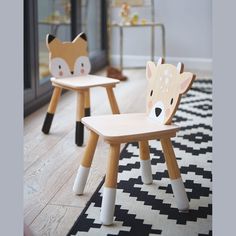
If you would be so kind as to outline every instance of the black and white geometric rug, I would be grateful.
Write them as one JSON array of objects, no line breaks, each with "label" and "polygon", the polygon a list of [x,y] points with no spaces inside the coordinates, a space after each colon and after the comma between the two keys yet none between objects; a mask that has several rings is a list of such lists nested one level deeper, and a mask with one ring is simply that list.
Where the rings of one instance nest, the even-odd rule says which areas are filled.
[{"label": "black and white geometric rug", "polygon": [[190,209],[188,213],[180,213],[176,207],[161,147],[160,142],[155,140],[149,142],[153,177],[153,185],[145,185],[141,183],[138,143],[130,143],[122,150],[119,165],[118,186],[116,199],[115,214],[115,220],[113,226],[101,226],[99,218],[100,214],[102,186],[102,182],[73,226],[68,235],[92,235],[96,236],[113,235],[126,235],[143,236],[150,235],[179,236],[212,235],[212,125],[212,80],[196,80],[192,88],[186,96],[182,97],[181,103],[174,119],[174,123],[179,125],[182,128],[172,140],[176,156],[190,203]]}]

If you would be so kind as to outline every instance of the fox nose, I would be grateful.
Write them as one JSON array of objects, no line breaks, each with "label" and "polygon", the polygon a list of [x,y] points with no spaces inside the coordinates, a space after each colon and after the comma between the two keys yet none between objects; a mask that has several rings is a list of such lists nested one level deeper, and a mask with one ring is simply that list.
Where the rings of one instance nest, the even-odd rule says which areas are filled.
[{"label": "fox nose", "polygon": [[160,114],[161,114],[162,110],[161,108],[156,107],[155,110],[155,114],[157,118]]},{"label": "fox nose", "polygon": [[74,71],[71,71],[72,76],[74,73]]}]

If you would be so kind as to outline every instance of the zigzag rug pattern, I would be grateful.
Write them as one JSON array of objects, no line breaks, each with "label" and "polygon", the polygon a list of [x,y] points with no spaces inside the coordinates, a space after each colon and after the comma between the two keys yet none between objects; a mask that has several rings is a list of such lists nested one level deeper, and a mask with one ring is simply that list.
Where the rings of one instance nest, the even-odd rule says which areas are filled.
[{"label": "zigzag rug pattern", "polygon": [[73,226],[68,235],[118,235],[122,236],[129,235],[138,235],[191,236],[199,235],[200,236],[212,235],[212,176],[211,172],[212,164],[212,80],[196,80],[187,95],[182,98],[180,106],[173,121],[182,128],[172,140],[177,160],[180,168],[186,191],[190,202],[190,209],[188,213],[180,213],[176,207],[160,143],[159,141],[153,140],[149,142],[153,177],[153,185],[142,185],[139,158],[139,151],[137,143],[128,143],[121,153],[119,165],[118,185],[115,210],[115,220],[113,226],[101,226],[99,219],[102,196],[102,182]]}]

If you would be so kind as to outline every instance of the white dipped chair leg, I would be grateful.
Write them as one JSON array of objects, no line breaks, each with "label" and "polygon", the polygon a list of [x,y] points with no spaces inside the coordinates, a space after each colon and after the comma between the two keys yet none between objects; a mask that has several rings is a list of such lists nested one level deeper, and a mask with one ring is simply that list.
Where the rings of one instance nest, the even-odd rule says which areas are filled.
[{"label": "white dipped chair leg", "polygon": [[102,202],[100,218],[102,224],[105,225],[110,225],[114,222],[113,221],[115,206],[116,192],[116,188],[114,188],[104,187],[103,192]]},{"label": "white dipped chair leg", "polygon": [[140,160],[141,170],[142,182],[145,184],[152,184],[153,180],[152,175],[151,162],[150,158],[149,160]]},{"label": "white dipped chair leg", "polygon": [[84,155],[81,161],[74,183],[73,188],[73,192],[74,192],[79,195],[83,194],[83,193],[88,176],[92,161],[95,151],[98,140],[98,136],[95,132],[91,131],[90,130],[90,134],[88,143],[85,149]]},{"label": "white dipped chair leg", "polygon": [[189,207],[189,203],[185,189],[181,176],[177,161],[175,155],[172,144],[170,138],[164,138],[162,139],[161,140],[161,144],[163,149],[166,162],[170,179],[174,196],[175,198],[176,204],[179,211],[188,211]]},{"label": "white dipped chair leg", "polygon": [[87,179],[89,174],[90,168],[83,167],[81,164],[80,166],[77,173],[74,183],[73,188],[73,192],[78,195],[82,195],[84,190]]},{"label": "white dipped chair leg", "polygon": [[171,180],[171,182],[172,188],[176,203],[177,207],[179,210],[180,211],[188,211],[189,207],[189,203],[185,189],[182,179],[183,178],[178,178],[180,179]]},{"label": "white dipped chair leg", "polygon": [[101,223],[104,225],[111,225],[113,222],[114,212],[115,208],[116,190],[117,185],[118,169],[120,150],[120,144],[110,144],[110,149],[109,153],[107,166],[106,175],[103,191],[102,203],[100,217]]},{"label": "white dipped chair leg", "polygon": [[142,178],[142,182],[145,184],[152,184],[153,180],[152,175],[151,163],[149,149],[149,145],[147,140],[143,141],[139,141],[139,146],[140,158],[141,174]]}]

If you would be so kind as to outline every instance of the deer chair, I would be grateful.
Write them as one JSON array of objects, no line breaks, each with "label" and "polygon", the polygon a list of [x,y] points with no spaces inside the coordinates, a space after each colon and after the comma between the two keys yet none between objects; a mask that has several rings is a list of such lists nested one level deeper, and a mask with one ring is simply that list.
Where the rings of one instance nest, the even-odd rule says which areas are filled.
[{"label": "deer chair", "polygon": [[99,136],[100,136],[110,145],[110,149],[107,166],[100,217],[102,224],[107,225],[112,224],[113,220],[115,204],[118,169],[120,150],[120,144],[130,142],[139,142],[141,170],[141,176],[144,184],[152,184],[152,174],[148,140],[158,139],[161,143],[165,158],[170,179],[177,207],[181,211],[186,211],[189,207],[189,203],[171,142],[171,138],[176,136],[176,133],[180,128],[173,124],[171,122],[180,102],[181,95],[187,92],[195,78],[194,74],[187,72],[183,72],[183,64],[179,63],[177,67],[169,64],[163,64],[163,60],[160,58],[157,65],[152,62],[147,62],[146,71],[146,75],[148,83],[146,107],[146,113],[129,114],[107,115],[92,117],[86,117],[81,120],[90,131],[90,137],[75,179],[73,190],[76,194],[83,194],[83,192]]},{"label": "deer chair", "polygon": [[49,68],[52,75],[51,81],[54,89],[51,99],[43,125],[42,130],[43,133],[48,134],[50,130],[51,125],[62,90],[62,89],[75,91],[77,94],[76,129],[75,138],[75,143],[79,146],[83,146],[84,127],[80,120],[85,116],[90,116],[90,88],[97,87],[104,87],[106,89],[113,114],[119,114],[119,110],[113,90],[119,80],[89,74],[91,66],[88,56],[87,43],[87,39],[85,33],[81,33],[71,42],[62,42],[54,36],[48,34],[46,38],[46,42],[49,52]]}]

